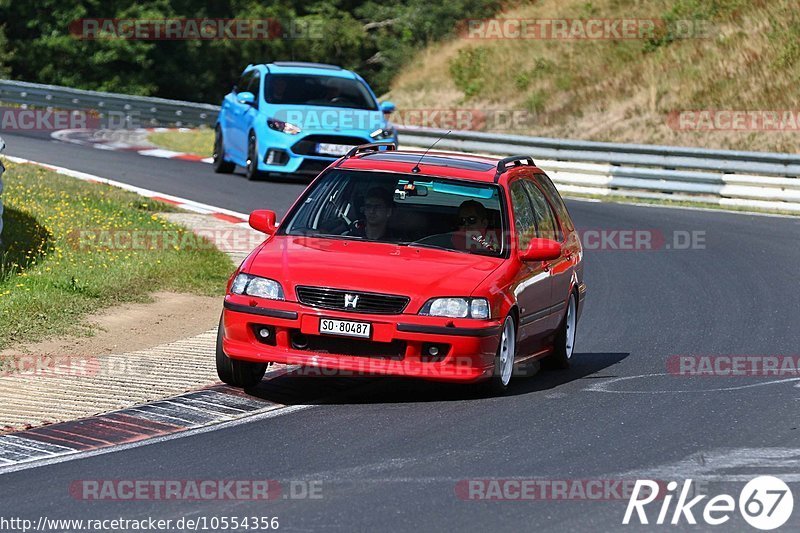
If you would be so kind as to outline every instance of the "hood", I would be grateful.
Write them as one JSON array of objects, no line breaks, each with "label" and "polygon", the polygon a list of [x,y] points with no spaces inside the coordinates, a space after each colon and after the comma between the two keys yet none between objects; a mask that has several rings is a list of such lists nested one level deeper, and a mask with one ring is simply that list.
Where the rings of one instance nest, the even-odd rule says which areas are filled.
[{"label": "hood", "polygon": [[303,285],[409,296],[411,300],[408,309],[417,309],[432,296],[469,296],[485,278],[502,264],[503,259],[455,252],[390,244],[339,239],[326,239],[295,236],[275,236],[263,245],[243,266],[242,272],[277,280],[282,283],[287,301],[296,301],[295,286]]}]

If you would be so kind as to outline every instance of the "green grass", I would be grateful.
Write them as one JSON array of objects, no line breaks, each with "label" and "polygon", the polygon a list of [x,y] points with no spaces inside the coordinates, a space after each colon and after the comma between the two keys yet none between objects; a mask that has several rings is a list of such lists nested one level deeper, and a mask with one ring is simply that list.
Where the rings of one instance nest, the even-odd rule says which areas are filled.
[{"label": "green grass", "polygon": [[194,154],[200,155],[204,157],[211,157],[213,152],[214,134],[214,130],[207,128],[201,128],[187,131],[176,130],[172,130],[164,132],[156,132],[152,133],[148,136],[148,140],[154,144],[162,148],[179,152]]},{"label": "green grass", "polygon": [[2,246],[0,250],[0,348],[22,341],[34,341],[55,335],[92,333],[82,320],[88,314],[102,308],[125,302],[147,301],[150,293],[163,290],[209,295],[222,295],[227,278],[234,268],[229,258],[206,241],[195,239],[199,246],[105,246],[98,245],[91,239],[111,235],[129,236],[131,231],[151,231],[169,243],[172,236],[194,236],[189,230],[168,222],[155,213],[174,209],[165,204],[143,198],[130,192],[104,185],[87,183],[34,166],[6,162],[4,201],[5,208]]},{"label": "green grass", "polygon": [[445,41],[429,43],[427,49],[412,57],[392,82],[388,97],[400,109],[455,109],[465,106],[487,110],[528,112],[529,120],[520,121],[509,133],[608,141],[797,153],[800,148],[798,130],[724,129],[706,131],[675,127],[669,119],[671,112],[689,110],[730,110],[751,111],[796,110],[800,69],[800,14],[796,0],[591,0],[538,0],[534,2],[510,2],[495,18],[534,20],[561,19],[653,19],[661,21],[652,34],[633,39],[570,40],[564,39],[471,38],[465,34]]}]

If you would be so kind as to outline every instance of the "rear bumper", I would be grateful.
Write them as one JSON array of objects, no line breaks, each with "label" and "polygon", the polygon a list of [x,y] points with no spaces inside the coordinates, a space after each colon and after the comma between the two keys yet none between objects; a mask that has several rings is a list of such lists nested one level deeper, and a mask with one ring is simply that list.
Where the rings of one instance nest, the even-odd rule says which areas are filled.
[{"label": "rear bumper", "polygon": [[[254,307],[227,295],[223,315],[222,343],[224,352],[231,358],[254,362],[272,362],[303,366],[309,375],[388,375],[413,377],[440,381],[469,382],[479,381],[491,376],[501,328],[500,321],[457,320],[413,315],[382,315],[350,313],[317,309],[291,302],[269,302],[269,307]],[[372,326],[369,340],[319,334],[320,318],[369,322]],[[271,327],[269,345],[257,336],[260,327]],[[438,356],[431,356],[428,351],[433,344],[439,351]],[[298,346],[298,340],[308,341],[306,347]]]}]

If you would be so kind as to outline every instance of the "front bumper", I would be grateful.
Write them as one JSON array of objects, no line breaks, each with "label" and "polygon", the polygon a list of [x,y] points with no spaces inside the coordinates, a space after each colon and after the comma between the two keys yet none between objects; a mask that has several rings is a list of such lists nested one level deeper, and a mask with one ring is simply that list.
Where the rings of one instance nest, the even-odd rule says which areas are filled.
[{"label": "front bumper", "polygon": [[295,135],[289,135],[266,128],[258,137],[258,169],[263,172],[311,174],[316,175],[341,156],[319,153],[316,146],[320,143],[339,144],[353,146],[376,142],[397,144],[397,137],[377,140],[365,136],[350,134],[328,134],[314,133]]},{"label": "front bumper", "polygon": [[[263,306],[252,306],[252,299],[228,295],[224,304],[222,342],[223,350],[228,357],[253,362],[273,362],[332,371],[321,374],[309,371],[309,375],[392,375],[453,382],[476,382],[491,376],[501,328],[498,320],[481,321],[412,315],[382,315],[323,310],[293,302],[271,301]],[[320,318],[368,322],[373,326],[369,340],[329,335],[319,335]],[[269,344],[258,337],[257,332],[265,326],[270,328]],[[428,351],[432,345],[440,352],[432,357]],[[307,341],[307,346],[300,348],[298,340]]]}]

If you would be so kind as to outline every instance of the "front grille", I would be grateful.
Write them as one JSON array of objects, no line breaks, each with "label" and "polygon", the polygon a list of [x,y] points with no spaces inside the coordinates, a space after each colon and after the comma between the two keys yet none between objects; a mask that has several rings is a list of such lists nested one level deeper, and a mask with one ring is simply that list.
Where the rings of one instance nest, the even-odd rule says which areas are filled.
[{"label": "front grille", "polygon": [[399,340],[394,340],[390,342],[378,342],[369,340],[341,337],[317,335],[306,335],[295,329],[291,335],[293,350],[327,354],[376,358],[396,360],[403,360],[405,355],[407,342]]},{"label": "front grille", "polygon": [[312,160],[308,159],[304,159],[301,164],[295,172],[295,174],[310,175],[315,176],[330,165],[331,161]]},{"label": "front grille", "polygon": [[[298,286],[296,290],[298,301],[306,305],[319,308],[351,312],[382,314],[401,314],[411,299],[405,296],[390,295],[316,287]],[[357,297],[355,307],[351,306],[345,307],[345,299],[351,302]]]},{"label": "front grille", "polygon": [[324,143],[357,146],[368,143],[372,141],[361,138],[341,135],[310,135],[295,143],[292,147],[292,151],[298,155],[312,155],[316,156],[329,157],[333,159],[338,157],[328,154],[321,154],[317,152],[317,143]]}]

